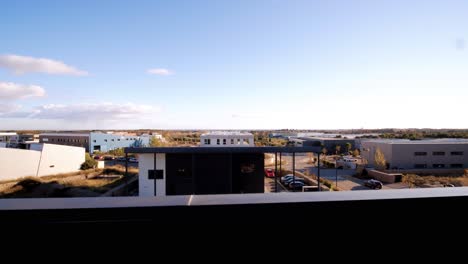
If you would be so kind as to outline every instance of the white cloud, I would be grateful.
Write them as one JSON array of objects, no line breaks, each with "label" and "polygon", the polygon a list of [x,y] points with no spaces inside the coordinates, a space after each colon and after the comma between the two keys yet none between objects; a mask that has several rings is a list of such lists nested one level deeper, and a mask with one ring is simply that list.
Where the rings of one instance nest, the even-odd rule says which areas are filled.
[{"label": "white cloud", "polygon": [[21,106],[13,104],[4,104],[0,103],[0,116],[3,116],[1,115],[11,113],[17,111],[21,108]]},{"label": "white cloud", "polygon": [[148,69],[147,72],[148,74],[159,75],[165,76],[172,75],[175,73],[170,70],[162,68],[154,68],[152,69]]},{"label": "white cloud", "polygon": [[79,70],[60,61],[44,58],[37,58],[25,56],[13,55],[0,55],[0,68],[5,68],[17,74],[33,73],[34,72],[50,74],[63,75],[73,75],[78,76],[89,75],[86,71]]},{"label": "white cloud", "polygon": [[45,95],[45,91],[42,87],[35,85],[26,85],[18,84],[10,82],[0,82],[0,100],[3,99],[9,99],[7,100],[16,99],[21,99],[31,97],[41,97]]},{"label": "white cloud", "polygon": [[160,111],[157,107],[146,105],[140,105],[129,103],[124,104],[106,103],[102,103],[100,104],[75,104],[71,105],[51,104],[41,106],[34,108],[34,110],[28,113],[24,113],[23,116],[35,119],[61,119],[74,121],[75,120],[97,120],[108,121],[131,120],[144,118]]}]

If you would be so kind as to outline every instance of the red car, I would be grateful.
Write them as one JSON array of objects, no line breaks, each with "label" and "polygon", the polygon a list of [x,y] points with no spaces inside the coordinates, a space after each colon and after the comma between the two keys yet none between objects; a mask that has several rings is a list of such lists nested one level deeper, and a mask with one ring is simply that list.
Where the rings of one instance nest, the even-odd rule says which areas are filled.
[{"label": "red car", "polygon": [[273,169],[268,169],[270,168],[266,169],[265,170],[265,176],[270,178],[274,178],[275,177],[275,173]]}]

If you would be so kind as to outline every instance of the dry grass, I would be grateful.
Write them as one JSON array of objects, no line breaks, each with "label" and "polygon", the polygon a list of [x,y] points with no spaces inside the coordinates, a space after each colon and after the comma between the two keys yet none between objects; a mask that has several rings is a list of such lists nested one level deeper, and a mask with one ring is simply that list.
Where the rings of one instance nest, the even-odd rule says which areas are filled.
[{"label": "dry grass", "polygon": [[[13,197],[17,198],[24,197],[65,197],[88,196],[97,196],[121,184],[125,181],[124,173],[126,169],[122,166],[115,166],[102,169],[94,169],[82,171],[39,177],[25,177],[18,179],[0,183],[0,197]],[[138,174],[138,169],[133,168],[128,170],[130,178]]]},{"label": "dry grass", "polygon": [[462,176],[421,176],[413,174],[406,174],[405,176],[404,174],[402,181],[409,184],[411,186],[416,186],[437,185],[452,184],[455,186],[468,186],[468,175]]}]

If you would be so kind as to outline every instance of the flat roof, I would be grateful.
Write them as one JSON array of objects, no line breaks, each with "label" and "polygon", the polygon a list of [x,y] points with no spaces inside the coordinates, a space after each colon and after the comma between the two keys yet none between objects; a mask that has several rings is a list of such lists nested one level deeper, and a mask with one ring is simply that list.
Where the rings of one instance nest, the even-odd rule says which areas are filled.
[{"label": "flat roof", "polygon": [[377,143],[390,144],[443,144],[468,144],[468,139],[444,138],[446,139],[427,139],[419,140],[397,139],[377,139],[363,140],[362,143],[369,142]]},{"label": "flat roof", "polygon": [[90,134],[88,133],[41,133],[40,136],[69,136],[73,137],[74,136],[78,136],[83,137],[90,136]]},{"label": "flat roof", "polygon": [[224,136],[231,135],[248,136],[252,136],[253,134],[248,132],[232,131],[213,131],[215,132],[210,132],[202,134],[201,136]]},{"label": "flat roof", "polygon": [[296,139],[300,139],[306,141],[314,141],[312,140],[318,141],[322,140],[323,141],[353,141],[356,139],[354,138],[345,138],[325,137],[293,137]]},{"label": "flat roof", "polygon": [[321,147],[157,147],[139,148],[135,148],[127,147],[125,149],[125,153],[287,153],[308,152],[321,153]]},{"label": "flat roof", "polygon": [[0,132],[0,136],[13,136],[18,134],[15,132]]}]

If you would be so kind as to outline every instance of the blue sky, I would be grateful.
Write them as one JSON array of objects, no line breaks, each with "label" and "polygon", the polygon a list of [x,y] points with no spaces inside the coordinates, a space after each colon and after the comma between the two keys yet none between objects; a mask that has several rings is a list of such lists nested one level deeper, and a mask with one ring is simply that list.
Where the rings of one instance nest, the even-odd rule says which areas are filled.
[{"label": "blue sky", "polygon": [[356,0],[290,1],[75,1],[15,1],[0,2],[0,129],[103,129],[107,128],[204,129],[259,129],[282,128],[303,129],[414,127],[448,128],[467,128],[465,100],[468,96],[468,28],[468,1],[360,1]]}]

